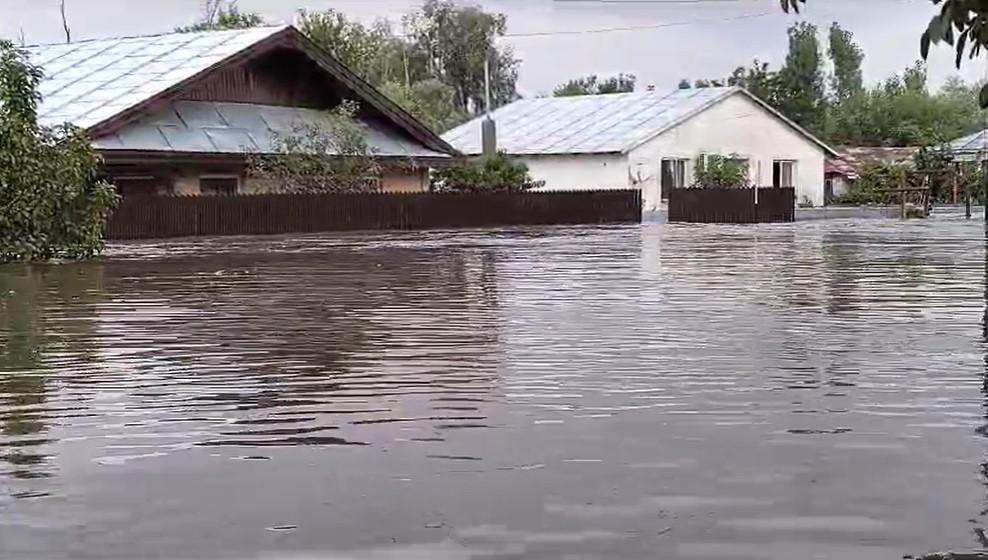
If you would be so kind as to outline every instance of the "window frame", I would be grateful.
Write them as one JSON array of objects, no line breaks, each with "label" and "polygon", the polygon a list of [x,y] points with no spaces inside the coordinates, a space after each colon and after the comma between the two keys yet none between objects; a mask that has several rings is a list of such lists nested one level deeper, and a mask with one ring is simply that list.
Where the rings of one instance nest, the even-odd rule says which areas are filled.
[{"label": "window frame", "polygon": [[[797,185],[797,180],[798,160],[788,159],[774,159],[772,173],[772,188],[795,188]],[[784,184],[783,179],[783,169],[785,165],[789,165],[789,184]]]},{"label": "window frame", "polygon": [[[671,191],[676,189],[687,188],[689,184],[689,167],[690,159],[682,157],[660,157],[659,178],[660,195],[662,200],[667,200]],[[666,186],[664,167],[667,162],[673,164],[671,176],[674,180],[681,177],[681,185],[677,186],[675,184]]]},{"label": "window frame", "polygon": [[[239,194],[240,190],[240,177],[236,175],[224,174],[205,174],[198,177],[199,194],[205,196],[227,196]],[[226,193],[226,189],[218,190],[214,187],[209,190],[212,192],[207,192],[203,184],[208,181],[233,181],[233,189]]]}]

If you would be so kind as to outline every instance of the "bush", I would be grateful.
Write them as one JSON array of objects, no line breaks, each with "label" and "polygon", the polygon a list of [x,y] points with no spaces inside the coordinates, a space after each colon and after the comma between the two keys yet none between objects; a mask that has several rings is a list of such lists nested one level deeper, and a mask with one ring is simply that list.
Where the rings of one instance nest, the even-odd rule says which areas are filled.
[{"label": "bush", "polygon": [[42,78],[40,70],[29,63],[25,55],[8,42],[0,40],[0,262],[62,258],[85,258],[97,255],[103,246],[102,228],[117,199],[115,188],[97,179],[100,160],[83,131],[72,126],[44,127],[37,123],[38,87]]},{"label": "bush", "polygon": [[513,160],[503,153],[492,156],[484,156],[463,164],[438,169],[433,172],[432,179],[433,190],[439,192],[521,192],[544,185],[543,181],[535,181],[530,177],[528,167],[524,164]]},{"label": "bush", "polygon": [[727,156],[707,155],[696,158],[694,188],[735,188],[750,186],[748,162],[736,155]]}]

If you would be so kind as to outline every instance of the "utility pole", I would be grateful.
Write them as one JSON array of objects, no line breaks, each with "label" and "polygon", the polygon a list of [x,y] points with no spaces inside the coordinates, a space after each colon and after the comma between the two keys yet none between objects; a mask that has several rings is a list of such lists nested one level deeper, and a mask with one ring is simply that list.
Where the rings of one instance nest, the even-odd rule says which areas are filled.
[{"label": "utility pole", "polygon": [[496,124],[492,117],[490,66],[490,52],[488,52],[484,62],[486,117],[482,122],[482,151],[484,156],[491,157],[497,154],[497,143]]}]

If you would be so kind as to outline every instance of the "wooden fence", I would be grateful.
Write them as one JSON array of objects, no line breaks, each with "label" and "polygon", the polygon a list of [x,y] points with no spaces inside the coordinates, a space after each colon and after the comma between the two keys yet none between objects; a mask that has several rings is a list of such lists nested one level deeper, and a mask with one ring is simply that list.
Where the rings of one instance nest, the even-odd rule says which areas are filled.
[{"label": "wooden fence", "polygon": [[540,192],[492,194],[436,194],[430,193],[388,194],[277,194],[202,196],[145,196],[124,198],[106,224],[105,232],[107,239],[130,239],[202,236],[276,234],[352,230],[416,229],[641,222],[641,193],[637,190],[597,190],[592,191]]},{"label": "wooden fence", "polygon": [[672,190],[669,195],[668,218],[670,222],[731,223],[793,222],[795,215],[795,188],[762,188],[758,189],[752,188],[689,188]]}]

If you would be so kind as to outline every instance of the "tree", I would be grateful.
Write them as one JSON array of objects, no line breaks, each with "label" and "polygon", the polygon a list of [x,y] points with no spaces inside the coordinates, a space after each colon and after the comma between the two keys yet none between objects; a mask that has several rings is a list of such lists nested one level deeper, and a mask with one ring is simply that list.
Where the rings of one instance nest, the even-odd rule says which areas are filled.
[{"label": "tree", "polygon": [[490,14],[475,6],[460,7],[450,0],[427,0],[420,12],[407,19],[415,33],[417,46],[427,55],[427,67],[430,75],[452,87],[456,93],[455,99],[458,110],[468,115],[478,114],[485,109],[485,61],[490,62],[492,103],[497,106],[513,101],[517,97],[516,86],[519,62],[509,47],[497,47],[496,39],[504,35],[507,27],[506,18],[503,14]]},{"label": "tree", "polygon": [[264,24],[263,19],[257,14],[252,12],[246,13],[239,12],[235,0],[206,0],[201,19],[194,24],[188,26],[176,28],[176,32],[192,32],[222,30],[245,29],[259,26]]},{"label": "tree", "polygon": [[863,89],[863,82],[861,66],[864,59],[864,54],[860,46],[854,42],[852,33],[843,28],[835,21],[830,28],[828,53],[833,63],[834,70],[831,79],[831,87],[838,102],[860,93]]},{"label": "tree", "polygon": [[714,155],[702,155],[695,161],[695,169],[694,186],[700,188],[724,188],[747,187],[750,183],[748,162],[739,156],[735,155],[728,156]]},{"label": "tree", "polygon": [[822,125],[825,110],[824,83],[822,68],[822,61],[816,26],[805,22],[801,22],[789,28],[789,50],[785,64],[777,75],[778,85],[776,103],[777,108],[796,123],[808,128],[813,129]]},{"label": "tree", "polygon": [[684,78],[685,79],[681,79],[678,85],[678,89],[683,90],[689,89],[693,88],[689,80]]},{"label": "tree", "polygon": [[0,262],[19,260],[43,260],[55,258],[85,258],[97,254],[103,247],[102,230],[105,220],[117,199],[114,187],[96,179],[100,159],[82,130],[68,125],[45,127],[37,123],[37,108],[41,97],[38,89],[42,79],[41,70],[30,64],[25,54],[6,41],[0,41]]},{"label": "tree", "polygon": [[417,82],[409,86],[396,82],[385,83],[381,88],[382,92],[436,132],[442,133],[461,123],[464,119],[464,115],[458,110],[454,102],[455,91],[449,86],[437,80],[430,79]]},{"label": "tree", "polygon": [[379,190],[382,170],[365,138],[365,127],[355,119],[360,107],[355,102],[346,100],[333,110],[326,113],[322,123],[297,125],[289,134],[275,136],[272,154],[252,154],[248,159],[248,174],[256,179],[267,191],[299,193],[348,192],[371,192]]},{"label": "tree", "polygon": [[728,85],[742,87],[760,99],[773,105],[777,105],[778,91],[778,83],[777,74],[769,70],[769,64],[761,62],[756,57],[749,68],[737,67],[728,80]]},{"label": "tree", "polygon": [[432,181],[433,190],[443,192],[519,192],[542,186],[544,182],[534,180],[530,177],[528,167],[523,163],[514,160],[502,152],[492,156],[483,156],[464,164],[438,168],[433,172]]},{"label": "tree", "polygon": [[557,97],[588,95],[599,95],[634,92],[637,79],[635,75],[622,73],[616,76],[601,80],[595,75],[589,75],[585,77],[572,80],[556,88],[553,95]]},{"label": "tree", "polygon": [[[988,47],[988,4],[982,0],[931,0],[934,5],[940,6],[940,13],[933,16],[927,28],[922,34],[920,40],[920,50],[923,60],[927,59],[932,45],[944,43],[953,46],[956,53],[955,63],[959,70],[966,54],[971,60],[980,54],[981,50]],[[779,0],[784,11],[798,11],[807,0]],[[988,107],[988,82],[980,87],[979,102],[982,108]]]}]

